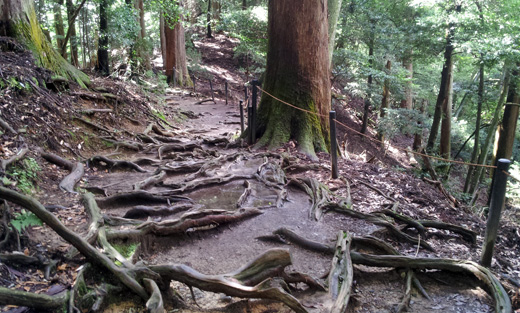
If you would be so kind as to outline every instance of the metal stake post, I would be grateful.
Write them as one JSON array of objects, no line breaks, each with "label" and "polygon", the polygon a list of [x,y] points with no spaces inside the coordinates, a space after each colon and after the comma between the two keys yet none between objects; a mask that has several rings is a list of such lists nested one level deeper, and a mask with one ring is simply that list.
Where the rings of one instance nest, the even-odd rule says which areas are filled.
[{"label": "metal stake post", "polygon": [[240,116],[241,131],[243,134],[244,130],[244,115],[243,102],[241,99],[239,102]]},{"label": "metal stake post", "polygon": [[259,83],[258,80],[254,80],[250,83],[252,84],[252,109],[251,118],[252,120],[250,124],[251,124],[251,129],[250,129],[252,145],[256,142],[256,121],[257,101],[257,87]]},{"label": "metal stake post", "polygon": [[494,174],[494,183],[492,191],[491,190],[489,213],[487,222],[485,235],[480,264],[486,267],[491,267],[493,252],[499,224],[501,212],[504,206],[507,181],[507,175],[503,172],[507,172],[511,161],[507,159],[499,159]]},{"label": "metal stake post", "polygon": [[212,80],[210,79],[208,79],[210,84],[211,94],[212,100],[215,104],[215,101],[213,89]]},{"label": "metal stake post", "polygon": [[228,83],[229,82],[225,81],[225,104],[228,105]]},{"label": "metal stake post", "polygon": [[337,162],[337,151],[336,130],[336,125],[335,121],[336,117],[336,112],[334,111],[330,111],[329,114],[330,136],[330,146],[331,152],[330,150],[331,160],[331,170],[332,178],[335,179],[339,177],[339,174]]}]

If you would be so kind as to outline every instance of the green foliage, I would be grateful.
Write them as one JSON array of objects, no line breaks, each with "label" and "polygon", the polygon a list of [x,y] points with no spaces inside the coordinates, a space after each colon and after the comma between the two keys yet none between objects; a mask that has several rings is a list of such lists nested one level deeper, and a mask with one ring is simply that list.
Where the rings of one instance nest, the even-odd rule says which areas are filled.
[{"label": "green foliage", "polygon": [[234,57],[239,59],[240,65],[245,71],[252,72],[261,72],[265,66],[265,62],[267,53],[267,9],[263,6],[250,7],[246,10],[235,10],[223,13],[219,24],[216,30],[228,32],[230,36],[240,39],[240,42],[235,49]]},{"label": "green foliage", "polygon": [[385,109],[386,115],[382,118],[380,118],[378,126],[381,131],[389,138],[394,136],[398,133],[406,135],[413,135],[421,133],[424,129],[429,127],[429,121],[425,116],[418,111],[408,109],[399,108],[395,109]]},{"label": "green foliage", "polygon": [[11,220],[11,226],[15,229],[20,233],[24,231],[27,227],[34,226],[39,226],[43,225],[42,221],[33,213],[29,211],[22,209],[20,213],[13,213],[14,219]]},{"label": "green foliage", "polygon": [[[31,158],[27,158],[22,161],[20,165],[13,167],[8,170],[8,174],[16,180],[15,184],[19,188],[21,192],[28,195],[32,194],[35,189],[34,185],[38,180],[38,173],[41,169],[35,159]],[[4,177],[4,179],[4,185],[6,182]]]}]

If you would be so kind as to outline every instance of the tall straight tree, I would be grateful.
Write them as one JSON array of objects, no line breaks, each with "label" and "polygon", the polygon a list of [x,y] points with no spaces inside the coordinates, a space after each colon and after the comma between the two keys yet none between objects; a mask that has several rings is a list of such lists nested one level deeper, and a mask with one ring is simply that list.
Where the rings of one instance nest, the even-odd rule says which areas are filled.
[{"label": "tall straight tree", "polygon": [[328,113],[330,109],[330,99],[331,95],[329,73],[327,0],[303,0],[297,1],[283,0],[269,1],[268,8],[268,32],[269,36],[266,71],[263,86],[266,91],[276,97],[316,114],[306,113],[281,103],[264,93],[259,106],[257,128],[253,130],[260,138],[257,147],[264,147],[275,148],[292,139],[297,140],[299,150],[314,158],[316,151],[328,151]]},{"label": "tall straight tree", "polygon": [[165,16],[163,25],[164,39],[164,51],[165,55],[163,55],[165,73],[170,82],[173,75],[173,71],[175,68],[175,75],[176,83],[181,86],[192,86],[192,82],[188,72],[187,65],[186,55],[185,32],[182,23],[182,14],[176,17],[170,16]]},{"label": "tall straight tree", "polygon": [[[433,149],[439,130],[439,125],[441,128],[441,134],[440,153],[443,157],[448,158],[450,157],[451,144],[451,118],[453,71],[453,54],[455,49],[454,42],[454,38],[456,27],[455,22],[450,22],[447,29],[446,42],[444,56],[444,63],[441,78],[441,82],[435,108],[435,112],[427,145],[427,149],[429,150]],[[457,13],[461,11],[461,4],[456,4],[454,9]]]},{"label": "tall straight tree", "polygon": [[56,74],[67,78],[78,83],[83,87],[90,83],[86,75],[72,66],[53,49],[52,46],[43,33],[37,19],[32,0],[22,0],[16,1],[4,0],[0,0],[0,36],[6,36],[15,38],[29,48],[33,54],[38,65],[52,71]]},{"label": "tall straight tree", "polygon": [[99,5],[99,29],[98,50],[97,55],[98,59],[97,62],[96,69],[100,74],[104,76],[108,76],[110,72],[109,68],[108,45],[108,0],[100,0]]}]

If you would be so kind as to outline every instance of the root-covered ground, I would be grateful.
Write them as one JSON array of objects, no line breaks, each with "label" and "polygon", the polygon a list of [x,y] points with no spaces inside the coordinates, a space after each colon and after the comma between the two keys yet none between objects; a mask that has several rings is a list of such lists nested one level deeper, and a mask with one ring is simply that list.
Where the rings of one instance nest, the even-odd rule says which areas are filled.
[{"label": "root-covered ground", "polygon": [[[319,155],[320,162],[313,162],[297,152],[293,142],[275,151],[253,151],[238,139],[240,127],[237,102],[241,94],[241,75],[232,73],[232,62],[209,62],[209,73],[230,73],[230,100],[226,106],[222,92],[216,92],[215,101],[201,101],[210,98],[208,87],[199,83],[196,92],[172,88],[157,96],[136,85],[110,79],[96,80],[97,90],[81,90],[65,85],[60,97],[43,87],[29,91],[6,86],[1,102],[3,126],[1,135],[3,184],[0,188],[2,219],[0,243],[0,303],[33,307],[32,312],[50,311],[161,312],[400,312],[407,310],[414,312],[508,312],[518,308],[520,237],[517,225],[506,219],[500,230],[493,267],[489,270],[478,265],[485,225],[484,218],[443,194],[437,185],[413,175],[407,157],[391,150],[386,154],[347,132],[349,156],[340,160],[340,179],[330,179],[328,155]],[[23,160],[35,160],[40,167],[32,197],[22,194],[20,177],[27,168]],[[231,42],[219,37],[196,45],[208,56],[217,41],[229,54]],[[336,104],[344,123],[356,125],[350,106]],[[19,232],[8,224],[26,217],[28,226]],[[4,306],[3,311],[28,312],[24,307]],[[45,223],[41,226],[29,220],[29,210]],[[1,52],[0,59],[14,59],[15,52]],[[216,80],[212,88],[223,90],[222,80]],[[38,96],[47,99],[49,107],[39,105]],[[24,77],[31,77],[30,69],[24,69]],[[19,65],[12,63],[13,74]],[[364,146],[365,155],[357,155]]]}]

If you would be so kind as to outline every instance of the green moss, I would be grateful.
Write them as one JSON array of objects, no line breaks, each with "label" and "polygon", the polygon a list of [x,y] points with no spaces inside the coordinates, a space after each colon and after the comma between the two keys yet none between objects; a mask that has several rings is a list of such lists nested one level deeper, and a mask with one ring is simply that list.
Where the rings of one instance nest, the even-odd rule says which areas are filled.
[{"label": "green moss", "polygon": [[17,39],[25,44],[32,52],[38,65],[53,71],[56,75],[65,77],[69,80],[77,82],[81,87],[86,88],[86,85],[91,84],[88,76],[68,63],[59,53],[55,51],[45,37],[39,25],[34,8],[32,6],[28,10],[27,20],[21,20],[15,25],[16,35]]},{"label": "green moss", "polygon": [[[300,151],[315,159],[317,151],[327,151],[328,141],[324,135],[328,133],[328,127],[322,127],[319,116],[301,111],[291,107],[276,100],[268,95],[264,94],[261,100],[258,112],[258,118],[257,133],[261,134],[262,136],[256,146],[257,148],[266,146],[270,149],[276,148],[292,139],[296,140]],[[309,93],[303,88],[299,88],[296,84],[286,83],[279,81],[268,86],[265,86],[266,90],[271,90],[273,95],[289,103],[296,104],[302,109],[316,113],[318,112],[315,102]],[[297,80],[286,79],[284,81],[292,82]]]}]

